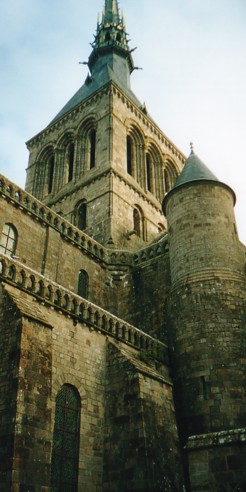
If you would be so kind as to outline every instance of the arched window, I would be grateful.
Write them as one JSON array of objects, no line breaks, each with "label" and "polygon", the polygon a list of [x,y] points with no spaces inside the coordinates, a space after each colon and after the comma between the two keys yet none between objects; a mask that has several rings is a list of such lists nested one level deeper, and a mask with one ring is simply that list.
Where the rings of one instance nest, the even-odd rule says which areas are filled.
[{"label": "arched window", "polygon": [[127,170],[128,174],[133,175],[133,158],[132,141],[130,136],[127,136]]},{"label": "arched window", "polygon": [[110,41],[111,37],[110,33],[108,31],[105,36],[105,39],[107,42]]},{"label": "arched window", "polygon": [[165,168],[164,171],[164,185],[165,193],[166,193],[170,191],[171,187],[170,177],[168,172]]},{"label": "arched window", "polygon": [[78,295],[86,299],[88,299],[89,287],[89,277],[86,271],[84,270],[80,270],[78,278]]},{"label": "arched window", "polygon": [[154,180],[154,171],[153,162],[151,156],[147,152],[146,157],[146,168],[147,190],[151,192],[152,193],[154,193],[154,187],[155,189]]},{"label": "arched window", "polygon": [[10,223],[6,223],[3,227],[0,245],[0,252],[5,254],[9,256],[11,256],[15,254],[17,243],[17,238],[18,236],[16,228],[11,224]]},{"label": "arched window", "polygon": [[136,206],[133,211],[133,228],[137,236],[144,238],[144,219],[143,214],[140,208]]},{"label": "arched window", "polygon": [[54,156],[51,156],[48,161],[48,194],[50,194],[51,193],[53,189],[53,185],[54,169]]},{"label": "arched window", "polygon": [[74,163],[74,144],[72,143],[70,144],[69,145],[67,151],[67,157],[68,173],[67,178],[68,182],[72,181],[73,177]]},{"label": "arched window", "polygon": [[79,446],[80,416],[81,405],[79,393],[73,386],[66,384],[61,387],[58,393],[56,399],[55,417],[52,452],[51,465],[51,480],[52,490],[57,492],[66,491],[77,492],[78,472]]},{"label": "arched window", "polygon": [[89,139],[89,160],[90,160],[89,164],[89,168],[91,169],[95,167],[95,161],[96,143],[96,132],[93,128],[90,132]]},{"label": "arched window", "polygon": [[165,165],[163,172],[164,186],[164,190],[165,194],[169,192],[173,187],[177,178],[178,174],[176,169],[174,165],[171,161],[168,160]]},{"label": "arched window", "polygon": [[87,225],[87,204],[83,202],[83,203],[80,204],[77,209],[77,227],[81,230],[85,230]]}]

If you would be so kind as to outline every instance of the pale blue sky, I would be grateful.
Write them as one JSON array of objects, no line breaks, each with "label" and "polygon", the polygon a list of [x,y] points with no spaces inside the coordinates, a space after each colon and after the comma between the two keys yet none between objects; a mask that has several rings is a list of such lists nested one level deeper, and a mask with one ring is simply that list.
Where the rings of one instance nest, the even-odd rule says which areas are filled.
[{"label": "pale blue sky", "polygon": [[[246,226],[244,217],[246,206],[246,158],[244,144],[246,137],[246,1],[241,0],[121,0],[120,5],[125,14],[127,31],[131,37],[130,48],[139,47],[133,54],[136,65],[142,67],[144,71],[135,71],[132,76],[132,89],[140,100],[146,103],[149,113],[164,132],[185,154],[189,155],[189,142],[193,141],[198,155],[220,180],[231,186],[237,194],[236,216],[241,240],[246,241]],[[0,3],[0,61],[1,65],[0,88],[0,133],[1,137],[0,154],[0,172],[24,187],[28,155],[24,143],[45,127],[83,83],[87,73],[87,67],[77,62],[87,60],[91,50],[89,43],[93,41],[98,13],[102,11],[104,0],[7,0]]]}]

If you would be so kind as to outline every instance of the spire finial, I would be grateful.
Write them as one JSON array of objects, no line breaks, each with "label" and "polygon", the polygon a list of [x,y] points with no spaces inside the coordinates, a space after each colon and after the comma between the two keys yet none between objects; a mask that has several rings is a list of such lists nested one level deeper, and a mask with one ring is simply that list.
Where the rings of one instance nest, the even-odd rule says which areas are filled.
[{"label": "spire finial", "polygon": [[192,142],[191,141],[190,146],[191,154],[194,154],[194,143]]}]

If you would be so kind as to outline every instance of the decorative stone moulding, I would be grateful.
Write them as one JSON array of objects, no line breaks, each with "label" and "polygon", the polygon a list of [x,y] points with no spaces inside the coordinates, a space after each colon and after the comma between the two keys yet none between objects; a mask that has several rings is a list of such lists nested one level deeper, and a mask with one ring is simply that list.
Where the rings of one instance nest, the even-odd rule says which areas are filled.
[{"label": "decorative stone moulding", "polygon": [[57,284],[47,279],[33,270],[14,260],[4,255],[0,255],[0,278],[2,282],[8,283],[30,294],[40,302],[52,307],[72,318],[75,324],[78,322],[86,324],[91,328],[104,333],[128,345],[132,346],[140,351],[143,350],[148,352],[152,358],[168,364],[168,350],[166,345],[131,325],[127,323],[101,308],[86,300]]}]

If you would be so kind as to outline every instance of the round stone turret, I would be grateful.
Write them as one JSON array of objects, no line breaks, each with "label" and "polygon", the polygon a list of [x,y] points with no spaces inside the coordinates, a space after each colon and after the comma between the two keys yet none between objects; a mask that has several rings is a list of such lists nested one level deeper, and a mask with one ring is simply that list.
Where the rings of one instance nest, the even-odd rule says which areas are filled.
[{"label": "round stone turret", "polygon": [[165,197],[163,203],[163,209],[168,221],[172,283],[174,284],[178,281],[198,272],[219,269],[243,273],[242,255],[243,251],[239,242],[233,206],[236,200],[233,190],[228,186],[220,182],[198,157],[192,152],[175,184],[174,188]]},{"label": "round stone turret", "polygon": [[[191,481],[191,490],[202,490],[204,475],[209,474],[211,481],[205,490],[214,490],[218,484],[227,484],[231,486],[242,481],[244,466],[239,465],[237,470],[230,470],[230,458],[235,452],[235,446],[242,446],[242,431],[245,427],[246,390],[245,339],[246,341],[244,259],[245,249],[238,239],[233,207],[235,202],[235,194],[228,186],[218,181],[215,177],[196,155],[192,151],[174,187],[164,199],[163,210],[167,217],[169,237],[171,281],[171,289],[168,308],[168,318],[169,338],[174,379],[174,390],[181,442],[187,455],[187,473]],[[218,483],[216,472],[220,472]]]}]

